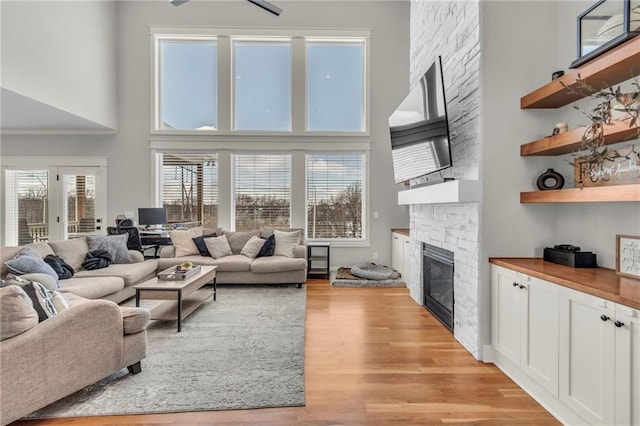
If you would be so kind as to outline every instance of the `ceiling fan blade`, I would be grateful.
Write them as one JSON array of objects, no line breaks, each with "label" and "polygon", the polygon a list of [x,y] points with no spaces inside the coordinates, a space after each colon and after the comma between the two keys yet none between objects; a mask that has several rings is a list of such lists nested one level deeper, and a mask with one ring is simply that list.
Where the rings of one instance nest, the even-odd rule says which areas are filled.
[{"label": "ceiling fan blade", "polygon": [[273,14],[278,16],[282,13],[282,9],[269,2],[265,0],[247,0],[250,2],[268,11]]},{"label": "ceiling fan blade", "polygon": [[170,3],[175,6],[179,6],[189,1],[190,0],[169,0]]}]

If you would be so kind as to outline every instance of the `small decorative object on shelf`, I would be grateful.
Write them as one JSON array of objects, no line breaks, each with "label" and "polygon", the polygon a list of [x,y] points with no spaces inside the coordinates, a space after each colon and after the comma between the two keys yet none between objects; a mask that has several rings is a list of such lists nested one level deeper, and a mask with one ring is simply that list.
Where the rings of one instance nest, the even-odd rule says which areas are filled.
[{"label": "small decorative object on shelf", "polygon": [[640,34],[640,8],[635,1],[625,0],[599,0],[577,18],[578,40],[578,58],[570,64],[570,68],[575,68],[591,60],[627,40]]},{"label": "small decorative object on shelf", "polygon": [[640,279],[640,236],[616,235],[616,273],[619,275],[631,278]]},{"label": "small decorative object on shelf", "polygon": [[561,189],[564,185],[565,181],[562,175],[551,168],[538,177],[537,181],[537,185],[538,189],[543,190],[552,190]]},{"label": "small decorative object on shelf", "polygon": [[552,135],[555,135],[566,132],[569,130],[569,127],[567,123],[565,122],[558,122],[560,123],[556,123],[553,130]]},{"label": "small decorative object on shelf", "polygon": [[562,70],[560,70],[552,73],[552,81],[557,79],[563,76],[566,73]]},{"label": "small decorative object on shelf", "polygon": [[577,158],[574,162],[574,187],[581,187],[621,185],[640,183],[640,152],[633,146],[629,148],[623,148],[616,150],[609,150],[609,155],[600,162],[591,160],[587,157],[583,157]]}]

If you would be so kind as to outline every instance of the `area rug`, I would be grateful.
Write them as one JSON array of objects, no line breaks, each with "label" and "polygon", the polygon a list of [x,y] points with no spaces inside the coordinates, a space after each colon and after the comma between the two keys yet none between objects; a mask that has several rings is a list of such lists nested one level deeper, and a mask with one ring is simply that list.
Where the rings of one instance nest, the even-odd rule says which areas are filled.
[{"label": "area rug", "polygon": [[154,321],[148,328],[148,355],[142,362],[142,373],[135,375],[128,374],[126,369],[34,413],[28,417],[37,418],[199,411],[291,406],[304,406],[305,286],[301,289],[292,286],[220,285],[218,289],[216,302],[209,300],[182,322],[182,331],[177,334],[175,321]]},{"label": "area rug", "polygon": [[339,267],[337,271],[332,272],[330,280],[332,286],[345,287],[406,287],[406,280],[402,277],[397,279],[375,280],[367,279],[356,276],[350,273],[351,267]]}]

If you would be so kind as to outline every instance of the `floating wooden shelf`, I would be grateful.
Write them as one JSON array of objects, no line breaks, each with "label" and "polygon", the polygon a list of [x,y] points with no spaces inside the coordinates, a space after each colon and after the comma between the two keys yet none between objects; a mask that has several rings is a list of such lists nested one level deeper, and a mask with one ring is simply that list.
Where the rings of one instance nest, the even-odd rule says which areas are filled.
[{"label": "floating wooden shelf", "polygon": [[[578,151],[580,148],[580,141],[585,131],[585,127],[580,127],[570,131],[553,136],[547,137],[521,145],[520,156],[552,156],[566,154]],[[634,139],[638,134],[638,128],[629,126],[629,120],[617,121],[605,127],[605,145],[613,144],[627,140]]]},{"label": "floating wooden shelf", "polygon": [[632,78],[640,73],[640,35],[609,51],[576,69],[570,71],[563,76],[535,90],[521,98],[521,109],[534,108],[557,108],[571,103],[583,97],[579,94],[571,94],[561,85],[561,81],[570,87],[577,87],[576,80],[579,74],[584,81],[596,89],[605,88]]},{"label": "floating wooden shelf", "polygon": [[625,185],[594,187],[578,188],[525,192],[520,192],[520,203],[570,203],[593,202],[640,202],[640,184],[633,184],[631,185]]}]

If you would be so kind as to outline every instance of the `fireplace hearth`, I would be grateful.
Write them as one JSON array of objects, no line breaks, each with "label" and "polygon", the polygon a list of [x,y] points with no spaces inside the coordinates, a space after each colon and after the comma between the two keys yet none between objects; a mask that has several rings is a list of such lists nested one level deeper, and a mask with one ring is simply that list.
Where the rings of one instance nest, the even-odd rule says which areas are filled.
[{"label": "fireplace hearth", "polygon": [[431,312],[437,318],[451,331],[453,331],[454,305],[454,253],[448,250],[443,249],[423,242],[422,255],[423,281],[423,300],[425,308]]}]

